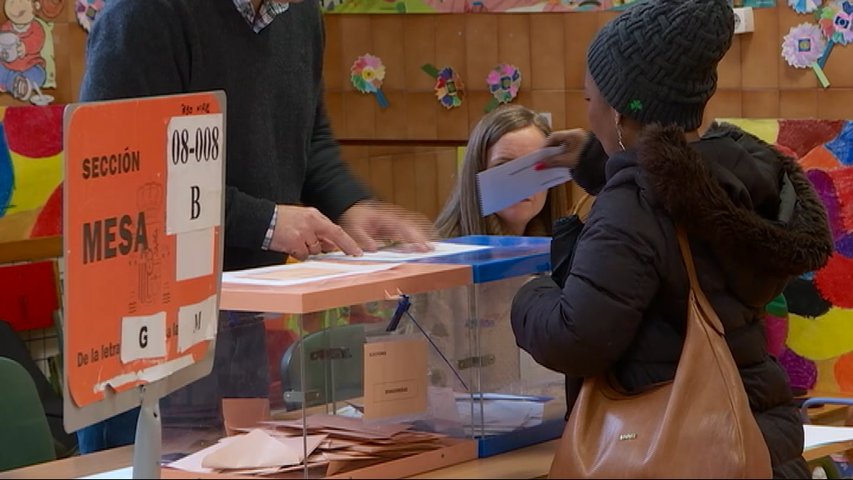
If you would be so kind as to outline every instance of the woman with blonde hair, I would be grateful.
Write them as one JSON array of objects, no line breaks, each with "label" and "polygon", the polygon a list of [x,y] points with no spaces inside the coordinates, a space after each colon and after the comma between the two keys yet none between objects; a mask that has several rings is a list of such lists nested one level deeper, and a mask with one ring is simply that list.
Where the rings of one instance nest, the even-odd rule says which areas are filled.
[{"label": "woman with blonde hair", "polygon": [[494,110],[481,119],[471,133],[458,180],[450,197],[435,224],[438,234],[442,238],[470,235],[503,235],[546,236],[551,234],[553,222],[568,212],[568,197],[566,185],[562,185],[534,195],[494,214],[483,217],[481,213],[477,177],[478,173],[531,153],[543,147],[551,130],[545,119],[533,110],[520,105],[507,105]]}]

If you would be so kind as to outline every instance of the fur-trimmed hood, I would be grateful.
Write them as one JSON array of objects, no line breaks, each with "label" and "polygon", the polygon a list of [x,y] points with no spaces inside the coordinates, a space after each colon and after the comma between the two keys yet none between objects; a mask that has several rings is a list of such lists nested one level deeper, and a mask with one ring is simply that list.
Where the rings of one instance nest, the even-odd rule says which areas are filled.
[{"label": "fur-trimmed hood", "polygon": [[834,250],[825,208],[798,164],[758,138],[732,125],[715,123],[699,142],[688,145],[682,131],[676,127],[651,126],[646,128],[636,146],[637,157],[644,177],[656,200],[675,222],[684,225],[692,236],[704,239],[718,250],[729,252],[746,267],[780,275],[797,275],[821,268]]}]

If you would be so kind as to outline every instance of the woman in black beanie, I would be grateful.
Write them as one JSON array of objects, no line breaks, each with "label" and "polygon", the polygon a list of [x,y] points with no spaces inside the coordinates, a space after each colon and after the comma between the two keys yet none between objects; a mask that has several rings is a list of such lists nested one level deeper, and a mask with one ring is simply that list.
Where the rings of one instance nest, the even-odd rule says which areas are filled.
[{"label": "woman in black beanie", "polygon": [[550,142],[567,145],[566,153],[548,163],[572,167],[575,182],[597,198],[576,246],[572,264],[562,289],[549,277],[528,282],[516,295],[512,309],[512,323],[518,344],[544,366],[567,374],[570,412],[582,379],[608,372],[629,392],[673,379],[683,344],[689,284],[676,239],[675,224],[686,228],[700,283],[725,328],[725,337],[741,375],[750,404],[770,452],[774,475],[778,478],[806,478],[810,476],[802,457],[803,439],[802,423],[783,370],[766,350],[762,324],[763,307],[779,293],[790,278],[822,267],[833,250],[824,208],[798,165],[755,137],[732,126],[714,125],[701,137],[698,132],[706,104],[716,89],[717,65],[732,43],[734,15],[726,0],[649,0],[636,4],[601,29],[589,48],[585,86],[591,134],[557,132]]}]

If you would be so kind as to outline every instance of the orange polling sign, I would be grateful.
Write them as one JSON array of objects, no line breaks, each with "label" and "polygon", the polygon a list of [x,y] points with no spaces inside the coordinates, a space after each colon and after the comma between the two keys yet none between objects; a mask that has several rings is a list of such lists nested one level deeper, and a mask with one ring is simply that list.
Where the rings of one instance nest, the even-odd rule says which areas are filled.
[{"label": "orange polling sign", "polygon": [[224,96],[215,92],[133,100],[74,105],[66,113],[66,148],[64,256],[65,353],[68,387],[74,403],[81,408],[104,399],[106,391],[122,392],[158,380],[203,359],[216,333],[221,256],[225,147],[224,124]]}]

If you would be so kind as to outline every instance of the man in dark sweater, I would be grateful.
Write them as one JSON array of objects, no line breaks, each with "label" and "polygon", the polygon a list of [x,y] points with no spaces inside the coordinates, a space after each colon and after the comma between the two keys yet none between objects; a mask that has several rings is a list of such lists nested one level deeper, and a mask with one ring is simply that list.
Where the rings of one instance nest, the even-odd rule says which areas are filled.
[{"label": "man in dark sweater", "polygon": [[116,0],[109,3],[94,26],[89,40],[87,68],[81,91],[82,102],[224,89],[227,96],[227,154],[225,236],[225,270],[282,263],[281,251],[303,259],[309,253],[319,253],[322,246],[336,246],[351,254],[376,248],[376,239],[394,238],[420,243],[426,238],[412,222],[389,215],[387,209],[370,208],[369,195],[343,164],[324,109],[322,83],[324,34],[321,12],[315,0],[289,3],[253,0]]},{"label": "man in dark sweater", "polygon": [[[275,0],[112,0],[99,15],[89,38],[86,70],[80,100],[93,101],[219,90],[227,94],[227,154],[224,267],[229,270],[283,263],[286,253],[300,259],[336,247],[351,255],[376,249],[378,240],[403,240],[427,249],[425,229],[406,211],[372,201],[367,190],[355,180],[342,161],[324,109],[322,83],[324,35],[321,11],[315,0],[286,2]],[[264,396],[268,384],[263,326],[260,321],[231,318],[220,323],[213,380],[217,394],[229,396]],[[111,446],[103,444],[80,450],[95,450]]]}]

